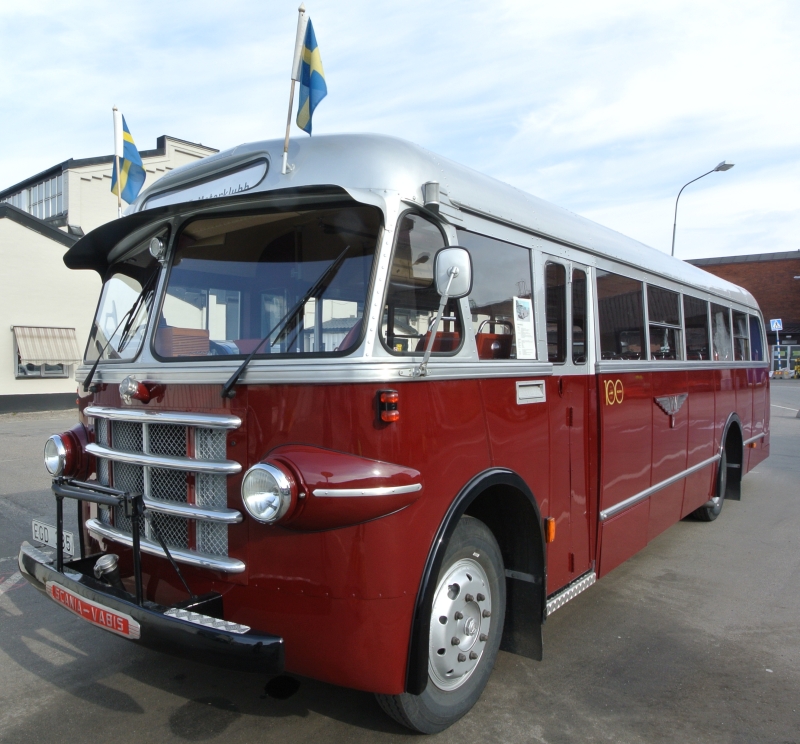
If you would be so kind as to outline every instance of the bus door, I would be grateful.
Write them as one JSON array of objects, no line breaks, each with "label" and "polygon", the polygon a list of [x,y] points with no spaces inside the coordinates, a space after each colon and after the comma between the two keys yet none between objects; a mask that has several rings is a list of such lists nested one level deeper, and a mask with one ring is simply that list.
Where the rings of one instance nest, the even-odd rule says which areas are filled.
[{"label": "bus door", "polygon": [[550,381],[547,394],[550,425],[550,515],[556,519],[556,539],[548,545],[548,594],[567,584],[591,568],[590,539],[587,478],[587,431],[589,354],[589,290],[588,271],[585,265],[548,255],[543,255],[546,293],[546,325],[548,358],[554,365],[554,374]]}]

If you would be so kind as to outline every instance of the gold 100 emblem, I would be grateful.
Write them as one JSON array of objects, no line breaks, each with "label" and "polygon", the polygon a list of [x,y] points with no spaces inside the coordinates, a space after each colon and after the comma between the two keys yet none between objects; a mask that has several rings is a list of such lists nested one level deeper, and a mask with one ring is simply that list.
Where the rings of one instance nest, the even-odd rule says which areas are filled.
[{"label": "gold 100 emblem", "polygon": [[617,379],[618,380],[608,380],[604,381],[605,389],[605,399],[606,405],[622,404],[624,396],[624,389],[621,380]]}]

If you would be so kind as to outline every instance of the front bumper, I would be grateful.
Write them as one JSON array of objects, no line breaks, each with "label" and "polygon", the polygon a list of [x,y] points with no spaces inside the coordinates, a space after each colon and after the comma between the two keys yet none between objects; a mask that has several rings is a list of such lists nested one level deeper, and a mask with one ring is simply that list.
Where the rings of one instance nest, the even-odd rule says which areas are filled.
[{"label": "front bumper", "polygon": [[93,603],[133,618],[140,625],[140,636],[132,642],[169,654],[223,667],[275,675],[284,670],[284,646],[282,638],[252,630],[243,633],[230,631],[218,626],[226,624],[204,615],[184,612],[178,614],[194,618],[189,620],[164,614],[174,609],[146,601],[140,606],[130,600],[127,595],[81,571],[83,561],[65,562],[62,573],[55,569],[55,560],[26,542],[21,545],[18,560],[20,571],[31,584],[45,594],[48,583],[52,582]]}]

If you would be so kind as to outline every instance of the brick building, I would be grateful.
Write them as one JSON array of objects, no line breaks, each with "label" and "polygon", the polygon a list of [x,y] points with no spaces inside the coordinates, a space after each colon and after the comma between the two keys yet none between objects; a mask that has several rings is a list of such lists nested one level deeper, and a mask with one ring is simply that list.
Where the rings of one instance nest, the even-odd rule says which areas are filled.
[{"label": "brick building", "polygon": [[790,348],[781,351],[784,367],[787,359],[800,360],[800,250],[785,252],[688,260],[687,262],[743,287],[750,291],[759,303],[767,328],[767,338],[770,345],[776,345],[776,333],[769,330],[769,320],[778,318],[782,320],[783,330],[780,334],[781,346]]}]

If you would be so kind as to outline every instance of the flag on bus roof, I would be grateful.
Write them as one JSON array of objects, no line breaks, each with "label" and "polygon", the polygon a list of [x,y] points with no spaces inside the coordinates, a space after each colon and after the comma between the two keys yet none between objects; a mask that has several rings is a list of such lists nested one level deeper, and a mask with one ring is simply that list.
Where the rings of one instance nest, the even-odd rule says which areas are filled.
[{"label": "flag on bus roof", "polygon": [[[112,193],[119,195],[130,204],[135,200],[145,181],[146,176],[141,157],[135,145],[133,138],[122,114],[115,110],[115,157],[113,167],[111,189]],[[122,175],[118,178],[117,171],[117,161]]]},{"label": "flag on bus roof", "polygon": [[318,46],[311,20],[308,18],[302,52],[300,75],[300,85],[298,109],[296,120],[298,127],[310,134],[312,133],[312,116],[317,105],[327,94],[327,88],[322,64]]}]

